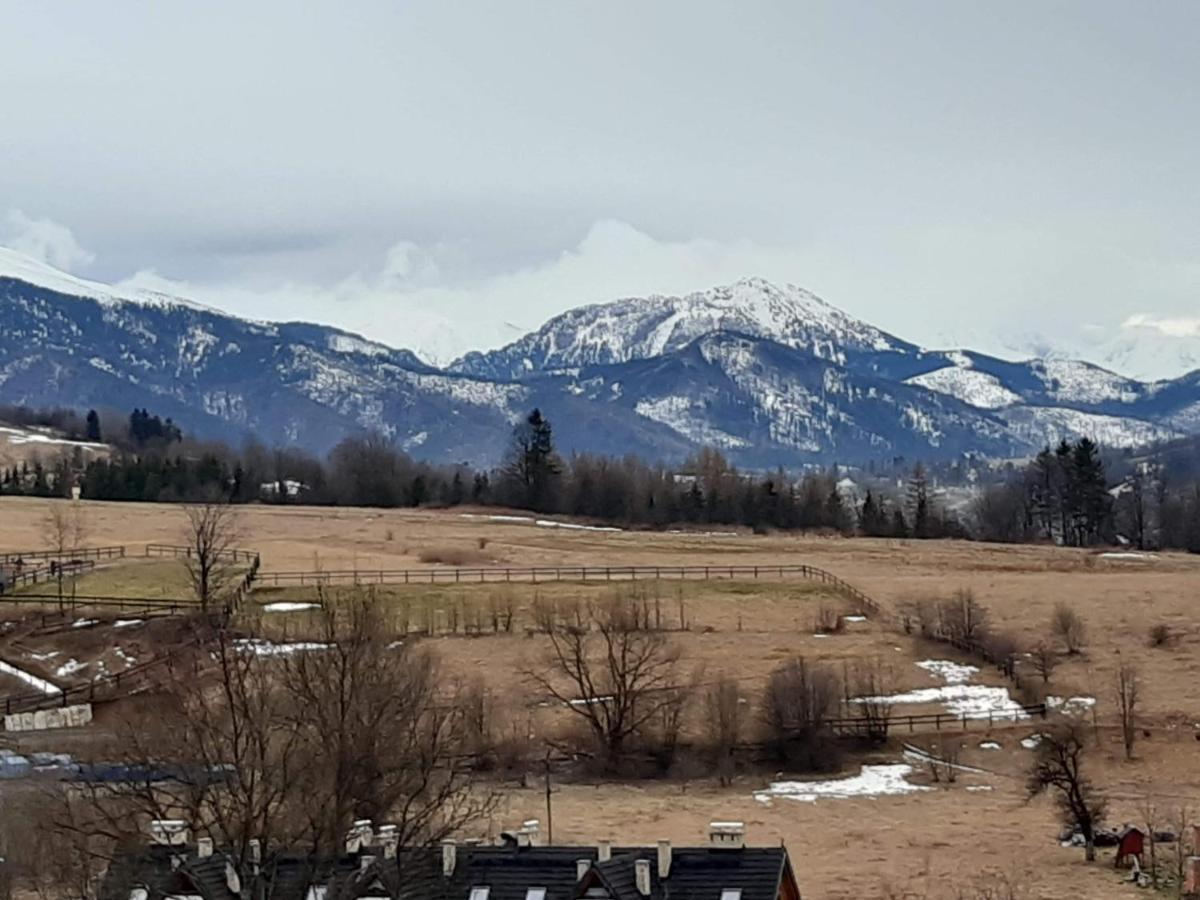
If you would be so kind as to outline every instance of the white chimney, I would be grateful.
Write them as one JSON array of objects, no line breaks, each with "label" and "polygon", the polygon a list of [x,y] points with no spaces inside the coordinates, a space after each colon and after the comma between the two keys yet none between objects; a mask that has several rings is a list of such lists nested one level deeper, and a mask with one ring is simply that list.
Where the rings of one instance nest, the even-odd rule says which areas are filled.
[{"label": "white chimney", "polygon": [[659,840],[657,844],[657,873],[660,880],[666,880],[669,876],[672,860],[672,852],[670,842],[666,840]]},{"label": "white chimney", "polygon": [[651,892],[651,877],[650,860],[639,859],[635,861],[635,882],[638,893],[647,898]]},{"label": "white chimney", "polygon": [[540,821],[536,819],[533,819],[524,821],[517,834],[518,846],[527,847],[537,846],[539,842]]},{"label": "white chimney", "polygon": [[212,837],[198,837],[196,842],[197,852],[197,856],[202,859],[210,858],[213,854],[214,850],[214,845]]},{"label": "white chimney", "polygon": [[375,862],[375,856],[368,854],[363,854],[360,858],[360,871],[367,871]]},{"label": "white chimney", "polygon": [[248,860],[254,867],[260,865],[262,860],[262,845],[260,839],[255,838],[248,841]]},{"label": "white chimney", "polygon": [[393,825],[382,825],[378,830],[378,842],[382,846],[385,859],[394,859],[397,854],[399,836],[397,826]]},{"label": "white chimney", "polygon": [[347,854],[354,854],[371,844],[373,836],[372,824],[370,820],[355,820],[347,835],[345,848]]},{"label": "white chimney", "polygon": [[742,849],[745,845],[745,827],[743,822],[726,821],[724,822],[711,822],[709,826],[709,836],[710,846],[715,848],[736,849]]},{"label": "white chimney", "polygon": [[608,862],[611,858],[611,841],[607,839],[599,840],[597,845],[598,853],[597,858],[599,862]]},{"label": "white chimney", "polygon": [[591,867],[591,860],[584,858],[576,860],[577,881],[582,881],[587,874]]},{"label": "white chimney", "polygon": [[442,840],[441,846],[442,850],[442,866],[443,876],[449,878],[454,874],[456,866],[457,856],[457,845],[453,839]]},{"label": "white chimney", "polygon": [[149,833],[153,844],[168,846],[183,846],[188,843],[189,835],[189,830],[186,823],[181,820],[152,820],[149,824]]}]

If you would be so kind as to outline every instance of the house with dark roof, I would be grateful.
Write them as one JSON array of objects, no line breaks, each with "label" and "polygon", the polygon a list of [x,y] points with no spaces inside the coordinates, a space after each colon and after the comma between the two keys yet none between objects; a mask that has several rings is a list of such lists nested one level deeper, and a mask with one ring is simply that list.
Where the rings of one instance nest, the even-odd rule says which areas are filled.
[{"label": "house with dark roof", "polygon": [[240,869],[230,856],[203,837],[192,843],[182,822],[157,823],[152,826],[153,843],[118,854],[111,864],[100,891],[100,900],[425,900],[802,900],[785,847],[747,847],[742,823],[711,823],[705,845],[675,848],[666,840],[651,846],[614,846],[606,840],[591,846],[542,846],[536,822],[529,822],[498,844],[445,841],[439,847],[398,848],[387,825],[375,830],[366,822],[355,823],[342,854],[326,860],[284,853],[265,859],[253,841],[248,863]]}]

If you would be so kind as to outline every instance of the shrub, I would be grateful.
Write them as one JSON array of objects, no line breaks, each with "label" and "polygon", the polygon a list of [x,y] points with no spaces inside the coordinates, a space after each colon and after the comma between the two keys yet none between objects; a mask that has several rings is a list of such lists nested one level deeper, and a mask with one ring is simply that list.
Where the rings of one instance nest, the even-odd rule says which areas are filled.
[{"label": "shrub", "polygon": [[1151,647],[1164,647],[1169,645],[1173,639],[1173,635],[1171,631],[1170,626],[1165,623],[1158,623],[1151,627],[1149,634]]},{"label": "shrub", "polygon": [[1086,627],[1077,612],[1066,603],[1061,602],[1056,605],[1051,622],[1051,630],[1054,635],[1059,638],[1070,655],[1076,655],[1080,653],[1086,644]]}]

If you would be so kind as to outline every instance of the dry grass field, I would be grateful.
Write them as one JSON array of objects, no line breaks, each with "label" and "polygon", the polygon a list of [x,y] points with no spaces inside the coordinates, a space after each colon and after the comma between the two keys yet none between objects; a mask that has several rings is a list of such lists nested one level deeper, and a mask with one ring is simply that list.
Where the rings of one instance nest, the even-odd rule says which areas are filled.
[{"label": "dry grass field", "polygon": [[[577,530],[489,518],[495,510],[405,511],[253,507],[239,513],[240,544],[261,551],[264,571],[438,568],[444,559],[468,565],[771,565],[803,563],[825,568],[868,593],[890,611],[970,588],[999,628],[1013,633],[1026,648],[1048,638],[1051,613],[1058,602],[1068,602],[1087,622],[1088,645],[1054,672],[1050,694],[1098,698],[1094,723],[1102,743],[1093,774],[1111,799],[1110,822],[1138,821],[1148,796],[1167,820],[1184,803],[1200,818],[1200,629],[1194,610],[1200,589],[1200,558],[1171,554],[1128,557],[1053,548],[736,533],[676,534]],[[709,819],[744,819],[754,843],[787,842],[805,898],[954,897],[976,878],[1012,877],[1033,897],[1124,897],[1139,894],[1111,867],[1111,856],[1085,866],[1081,851],[1057,846],[1058,819],[1048,800],[1025,801],[1024,772],[1032,756],[1019,742],[1037,731],[1037,720],[959,732],[963,764],[979,768],[952,785],[935,784],[918,765],[907,781],[923,790],[893,796],[759,800],[771,777],[743,775],[728,789],[707,778],[621,783],[559,783],[552,798],[556,841],[698,841]],[[854,622],[837,634],[818,638],[813,629],[820,606],[854,613],[845,600],[809,582],[767,580],[607,584],[388,586],[376,590],[413,632],[425,621],[458,622],[455,633],[430,638],[451,673],[509,687],[506,716],[515,729],[540,701],[523,673],[544,659],[548,641],[528,627],[536,601],[572,604],[616,590],[637,590],[657,609],[697,682],[730,673],[753,694],[776,664],[798,654],[838,664],[878,659],[893,673],[897,692],[938,684],[917,661],[963,657],[903,633],[892,621]],[[93,545],[175,542],[183,536],[183,513],[166,505],[88,503],[89,541]],[[88,576],[108,594],[164,597],[183,589],[179,562],[132,561]],[[254,592],[241,624],[276,640],[308,635],[311,613],[266,611],[266,603],[314,601],[313,588],[282,587]],[[1122,659],[1138,664],[1143,678],[1143,733],[1134,762],[1125,762],[1113,723],[1114,674]],[[0,551],[38,548],[46,501],[0,500]],[[505,799],[491,826],[496,833],[527,817],[547,819],[541,782],[496,784]],[[887,747],[849,763],[845,775],[856,775],[860,763],[901,763],[903,733]],[[497,634],[487,623],[490,610],[506,604],[515,610],[514,627]],[[1168,624],[1173,638],[1163,646],[1151,646],[1150,628]],[[1000,674],[984,670],[975,682],[1004,688]],[[897,707],[896,715],[939,710],[940,704]]]}]

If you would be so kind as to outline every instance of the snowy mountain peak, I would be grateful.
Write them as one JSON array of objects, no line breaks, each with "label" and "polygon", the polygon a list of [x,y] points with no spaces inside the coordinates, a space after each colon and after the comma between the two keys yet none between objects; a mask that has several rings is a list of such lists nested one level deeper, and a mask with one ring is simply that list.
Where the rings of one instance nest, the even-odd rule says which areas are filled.
[{"label": "snowy mountain peak", "polygon": [[753,276],[730,284],[681,296],[654,295],[629,298],[577,308],[550,319],[543,327],[496,351],[469,354],[452,364],[451,369],[489,377],[519,378],[533,371],[554,371],[654,357],[680,348],[708,333],[730,331],[768,339],[792,348],[804,350],[819,358],[842,363],[846,352],[916,349],[909,344],[843,312],[807,290],[790,284],[779,285]]},{"label": "snowy mountain peak", "polygon": [[80,278],[55,268],[34,258],[7,248],[0,247],[0,278],[8,278],[65,295],[95,300],[105,305],[132,303],[148,306],[178,306],[220,313],[188,300],[161,292],[141,289],[120,288]]}]

